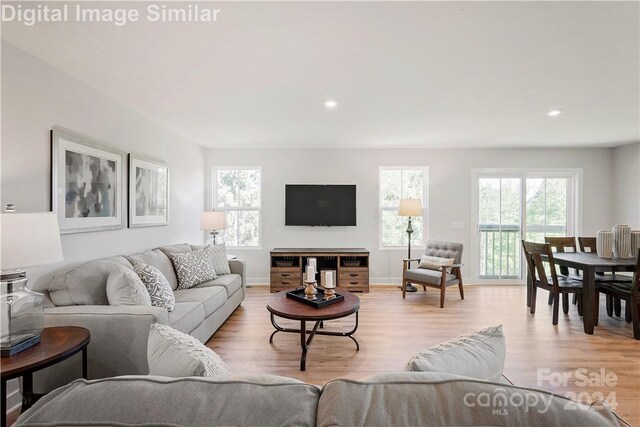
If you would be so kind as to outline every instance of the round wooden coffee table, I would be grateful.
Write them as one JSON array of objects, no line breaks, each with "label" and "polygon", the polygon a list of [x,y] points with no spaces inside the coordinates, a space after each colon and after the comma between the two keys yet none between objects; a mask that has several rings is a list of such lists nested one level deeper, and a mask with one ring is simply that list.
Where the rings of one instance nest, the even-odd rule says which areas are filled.
[{"label": "round wooden coffee table", "polygon": [[[315,335],[325,335],[349,337],[356,345],[359,352],[359,344],[353,336],[358,327],[358,312],[360,305],[360,299],[355,295],[346,291],[338,290],[339,294],[344,296],[344,300],[340,302],[321,308],[316,308],[286,297],[286,291],[279,292],[268,299],[267,309],[270,313],[271,322],[276,330],[270,335],[269,342],[273,344],[273,338],[276,333],[280,332],[299,333],[302,352],[300,366],[300,371],[305,371],[307,352]],[[334,320],[346,317],[355,314],[355,326],[351,331],[343,332],[318,330],[324,327],[324,321]],[[282,327],[275,320],[275,316],[300,322],[300,329],[294,329]],[[306,322],[316,322],[310,331],[306,330]]]},{"label": "round wooden coffee table", "polygon": [[[82,351],[82,377],[87,379],[87,347],[90,341],[90,334],[88,330],[80,327],[66,326],[62,327],[48,327],[43,330],[40,343],[12,356],[1,357],[1,397],[3,404],[6,404],[6,382],[14,378],[23,377],[23,389],[22,412],[29,408],[38,398],[33,393],[33,382],[32,377],[34,372],[46,368],[64,360]],[[6,412],[2,417],[2,424],[4,427],[6,420]]]}]

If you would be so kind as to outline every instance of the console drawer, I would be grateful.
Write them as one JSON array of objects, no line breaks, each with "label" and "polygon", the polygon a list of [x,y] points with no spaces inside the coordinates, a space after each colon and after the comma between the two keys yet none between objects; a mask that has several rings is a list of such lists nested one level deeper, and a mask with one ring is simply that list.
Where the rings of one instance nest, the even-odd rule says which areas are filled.
[{"label": "console drawer", "polygon": [[363,281],[368,283],[369,278],[369,274],[368,269],[341,269],[339,277],[341,283],[344,282]]},{"label": "console drawer", "polygon": [[290,290],[301,286],[301,271],[297,268],[274,268],[271,270],[270,281],[270,287],[272,291]]}]

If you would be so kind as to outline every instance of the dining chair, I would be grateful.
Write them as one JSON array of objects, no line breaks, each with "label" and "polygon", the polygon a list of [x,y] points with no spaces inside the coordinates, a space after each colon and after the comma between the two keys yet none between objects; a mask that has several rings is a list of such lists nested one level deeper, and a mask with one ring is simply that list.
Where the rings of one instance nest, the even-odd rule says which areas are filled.
[{"label": "dining chair", "polygon": [[[575,237],[545,237],[545,243],[550,244],[551,248],[554,252],[577,252],[576,242]],[[572,279],[582,281],[582,277],[577,269],[574,274],[571,274],[568,267],[559,266],[560,273],[562,276],[572,278]],[[568,294],[563,294],[563,312],[568,315],[569,305],[569,301]],[[577,304],[577,298],[575,293],[573,299],[573,304]],[[548,304],[552,305],[551,294],[549,296]]]},{"label": "dining chair", "polygon": [[[562,275],[558,276],[550,244],[529,242],[522,240],[522,243],[528,270],[529,278],[531,282],[531,302],[530,313],[535,315],[537,289],[540,288],[550,292],[553,296],[553,324],[558,325],[560,294],[578,294],[578,313],[582,316],[582,297],[583,289],[582,282]],[[545,270],[545,261],[549,266],[549,276]],[[542,258],[546,256],[546,261]]]},{"label": "dining chair", "polygon": [[[632,277],[623,275],[610,274],[606,274],[602,272],[597,272],[595,278],[596,283],[603,282],[631,282]],[[578,237],[579,248],[581,252],[586,252],[597,253],[597,241],[596,237]],[[606,295],[606,311],[609,317],[613,317],[614,312],[617,317],[621,316],[621,303],[620,299]],[[625,318],[627,322],[631,322],[631,318],[630,307],[625,307]]]},{"label": "dining chair", "polygon": [[[598,311],[599,293],[604,293],[605,295],[624,300],[629,309],[632,325],[633,323],[633,332],[635,340],[640,340],[640,249],[636,255],[636,267],[632,282],[602,282],[596,283],[596,314]],[[596,323],[597,326],[597,318]]]}]

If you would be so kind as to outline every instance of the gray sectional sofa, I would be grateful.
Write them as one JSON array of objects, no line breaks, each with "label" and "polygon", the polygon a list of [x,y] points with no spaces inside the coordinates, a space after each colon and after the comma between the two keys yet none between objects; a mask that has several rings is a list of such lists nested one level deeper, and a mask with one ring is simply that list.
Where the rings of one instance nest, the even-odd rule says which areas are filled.
[{"label": "gray sectional sofa", "polygon": [[[147,345],[150,325],[159,322],[191,335],[203,342],[208,340],[245,298],[246,287],[245,268],[243,261],[229,260],[231,273],[186,290],[177,290],[178,280],[168,253],[185,252],[203,248],[186,244],[178,244],[158,248],[133,255],[119,256],[68,266],[54,274],[52,280],[37,285],[33,289],[46,295],[45,326],[57,326],[68,325],[85,327],[91,332],[91,340],[88,350],[88,374],[90,379],[135,374],[148,374]],[[169,312],[163,308],[147,306],[110,306],[107,298],[106,285],[110,272],[118,263],[132,269],[135,262],[143,262],[160,270],[171,284],[176,300],[175,310]],[[80,355],[47,369],[34,374],[34,392],[45,392],[68,383],[72,379],[80,377],[81,369]]]},{"label": "gray sectional sofa", "polygon": [[134,425],[229,426],[372,426],[436,426],[453,425],[462,426],[481,425],[504,426],[616,426],[627,425],[606,407],[586,406],[547,392],[441,373],[415,372],[378,374],[363,381],[340,379],[331,381],[321,388],[294,379],[267,375],[217,380],[207,378],[125,377],[92,381],[78,380],[47,395],[18,418],[16,426],[89,425],[112,426]]}]

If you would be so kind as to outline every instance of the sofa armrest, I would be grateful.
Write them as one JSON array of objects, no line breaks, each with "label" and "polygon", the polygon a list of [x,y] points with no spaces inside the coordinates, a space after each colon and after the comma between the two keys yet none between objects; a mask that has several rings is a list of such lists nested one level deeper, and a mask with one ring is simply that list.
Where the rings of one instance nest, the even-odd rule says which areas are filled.
[{"label": "sofa armrest", "polygon": [[246,288],[247,284],[246,271],[246,266],[244,260],[237,259],[229,260],[229,265],[231,273],[240,275],[242,278],[242,282],[243,296],[246,296]]},{"label": "sofa armrest", "polygon": [[[168,324],[168,312],[161,307],[137,306],[81,305],[83,306],[63,306],[44,309],[44,319],[45,327],[60,326],[77,326],[87,328],[91,334],[88,349],[88,378],[94,379],[129,374],[148,374],[147,351],[147,342],[151,324],[157,323]],[[34,392],[39,393],[48,392],[81,376],[81,358],[78,354],[58,364],[34,374]]]}]

